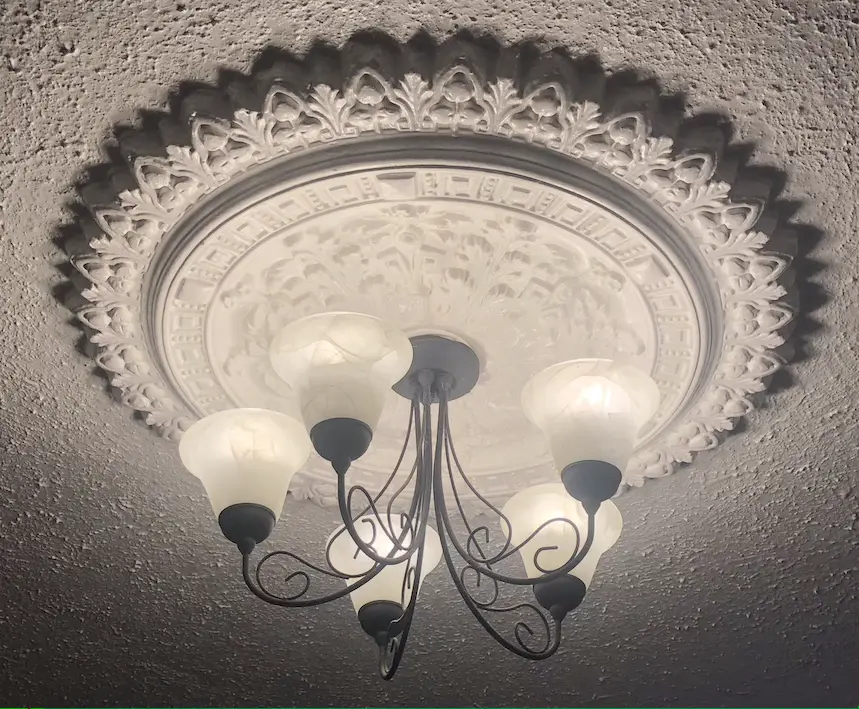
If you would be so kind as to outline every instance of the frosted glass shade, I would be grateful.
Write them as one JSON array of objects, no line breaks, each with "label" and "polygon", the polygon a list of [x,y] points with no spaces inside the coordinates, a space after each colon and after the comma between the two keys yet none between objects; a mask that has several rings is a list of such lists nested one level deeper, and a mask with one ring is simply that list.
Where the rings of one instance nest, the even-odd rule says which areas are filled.
[{"label": "frosted glass shade", "polygon": [[202,481],[216,515],[229,506],[242,503],[254,503],[270,509],[277,518],[280,514],[292,476],[304,465],[311,451],[311,442],[303,424],[295,418],[276,412],[263,409],[246,408],[229,410],[210,415],[196,422],[184,433],[179,446],[180,457],[185,467]]},{"label": "frosted glass shade", "polygon": [[[350,594],[356,612],[371,601],[389,601],[400,605],[410,597],[410,589],[404,593],[404,581],[409,565],[409,560],[398,564],[385,567],[370,581]],[[329,542],[336,536],[330,547],[329,556],[333,568],[338,572],[352,576],[364,575],[374,567],[374,561],[360,550],[346,530],[341,527],[329,537]],[[375,535],[373,524],[379,524],[370,516],[357,519],[355,525],[359,538],[381,556],[399,556],[403,552],[398,549],[393,553],[395,548],[390,538],[377,529]],[[419,584],[438,565],[442,554],[438,533],[428,525],[425,536],[423,559]],[[399,516],[391,517],[392,532],[398,540],[403,531]],[[411,532],[408,532],[401,543],[407,547],[411,542]]]},{"label": "frosted glass shade", "polygon": [[275,338],[270,349],[270,360],[276,373],[292,387],[299,400],[301,412],[308,430],[321,421],[336,418],[355,418],[375,430],[390,388],[406,374],[411,364],[413,353],[412,345],[406,335],[376,318],[362,314],[335,312],[306,317],[287,325]]},{"label": "frosted glass shade", "polygon": [[637,368],[602,359],[580,359],[561,363],[545,369],[530,380],[523,390],[522,403],[526,416],[547,435],[556,466],[561,470],[573,463],[586,460],[605,461],[624,471],[633,452],[639,430],[656,412],[660,399],[660,393],[654,380]]},{"label": "frosted glass shade", "polygon": [[[580,502],[569,495],[562,483],[551,483],[531,487],[516,494],[504,505],[502,512],[510,521],[512,544],[519,545],[546,522],[558,518],[568,519],[576,525],[581,536],[580,545],[584,544],[587,531],[587,516]],[[543,569],[550,571],[563,567],[576,551],[576,532],[567,522],[550,523],[520,550],[528,578],[538,578],[544,574],[536,567],[534,555],[539,549],[548,547],[538,555],[537,560]],[[594,539],[591,548],[579,565],[568,573],[589,586],[601,555],[615,544],[622,530],[622,517],[616,506],[610,500],[601,504],[595,516]],[[503,533],[507,533],[506,526],[502,523]]]}]

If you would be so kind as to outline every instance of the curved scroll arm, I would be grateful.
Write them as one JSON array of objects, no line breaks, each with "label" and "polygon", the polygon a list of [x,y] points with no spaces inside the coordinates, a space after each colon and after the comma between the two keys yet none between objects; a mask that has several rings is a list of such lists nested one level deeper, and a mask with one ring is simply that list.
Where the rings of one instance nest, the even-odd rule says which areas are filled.
[{"label": "curved scroll arm", "polygon": [[[426,473],[419,463],[425,438],[417,395],[412,402],[409,426],[402,450],[392,473],[385,485],[374,498],[363,486],[352,486],[347,492],[345,475],[350,465],[348,461],[338,461],[333,464],[337,477],[337,497],[339,510],[345,529],[361,552],[375,563],[385,566],[404,562],[412,556],[418,548],[416,531],[423,525],[418,504]],[[413,498],[408,515],[409,525],[404,524],[399,534],[394,533],[390,520],[393,500],[404,490],[412,476],[398,489],[387,507],[388,526],[384,524],[376,504],[398,473],[411,437],[413,428],[418,461],[412,471],[417,474],[416,489],[417,493]],[[351,512],[352,498],[355,493],[361,493],[366,499],[366,507],[359,517],[370,510],[379,528],[393,546],[392,554],[380,555],[372,546],[362,539],[355,526],[355,518]],[[411,544],[403,543],[411,535]],[[403,553],[393,554],[394,549]]]},{"label": "curved scroll arm", "polygon": [[[507,607],[493,607],[498,598],[498,581],[505,581],[505,576],[475,562],[467,566],[477,573],[478,583],[483,575],[491,579],[495,590],[489,602],[478,602],[465,586],[464,571],[458,574],[450,548],[446,542],[448,537],[462,557],[461,548],[453,534],[445,506],[444,491],[441,484],[442,452],[441,438],[447,423],[447,398],[443,390],[439,403],[439,422],[440,438],[437,442],[433,468],[434,496],[434,508],[437,519],[441,520],[438,530],[443,556],[451,578],[463,601],[480,624],[499,644],[520,657],[533,660],[546,659],[557,651],[561,640],[561,618],[555,618],[551,625],[544,614],[534,604],[522,603]],[[500,634],[485,617],[484,613],[508,613],[520,610],[532,611],[539,619],[546,633],[546,642],[544,646],[536,650],[528,646],[525,636],[533,636],[533,629],[521,619],[514,627],[515,644]],[[533,584],[535,580],[528,579],[524,583]]]},{"label": "curved scroll arm", "polygon": [[[583,543],[574,552],[568,561],[554,570],[535,578],[525,577],[515,577],[499,573],[491,569],[490,563],[485,560],[474,558],[456,537],[451,520],[443,500],[443,488],[441,456],[437,455],[438,463],[433,470],[433,480],[436,502],[435,508],[440,530],[444,528],[451,543],[463,561],[481,575],[511,585],[532,585],[549,581],[565,576],[579,564],[589,551],[593,543],[596,508],[586,505],[587,519],[587,532]],[[520,549],[547,525],[563,519],[559,518],[545,523],[522,543],[506,551],[502,558]],[[447,398],[444,391],[439,402],[439,418],[447,419]],[[437,443],[437,454],[443,446]],[[539,549],[537,555],[547,549]]]},{"label": "curved scroll arm", "polygon": [[[465,473],[458,458],[450,429],[449,416],[445,421],[444,445],[446,466],[452,494],[460,517],[469,534],[466,540],[465,549],[470,558],[478,564],[489,566],[505,559],[520,551],[547,527],[557,523],[569,525],[574,533],[576,538],[573,555],[578,553],[582,540],[578,526],[570,520],[562,517],[550,519],[543,523],[523,541],[512,547],[512,525],[506,515],[479,492]],[[484,543],[489,543],[489,528],[486,524],[472,528],[461,502],[454,475],[451,460],[452,459],[458,473],[474,496],[490,510],[495,513],[506,528],[505,540],[502,549],[492,556],[487,556],[483,551],[477,537],[481,532],[484,537]],[[546,547],[537,550],[534,560],[536,566],[544,575],[555,571],[545,569],[539,564],[538,557],[542,552],[556,549],[556,547]],[[472,551],[472,546],[476,549],[478,557]]]},{"label": "curved scroll arm", "polygon": [[[452,493],[461,519],[469,533],[466,544],[466,549],[470,555],[472,546],[476,547],[480,555],[476,560],[482,564],[489,564],[496,563],[513,554],[528,542],[530,538],[516,547],[510,549],[512,541],[512,526],[506,515],[479,492],[465,473],[458,457],[450,429],[449,415],[445,420],[444,443],[446,465]],[[487,526],[483,525],[472,530],[462,505],[456,483],[451,462],[451,457],[460,476],[473,495],[502,521],[506,529],[506,536],[503,548],[493,556],[487,557],[483,552],[477,540],[477,533],[483,530],[486,544],[489,542],[489,531]],[[576,527],[577,537],[577,550],[579,542],[579,535]]]},{"label": "curved scroll arm", "polygon": [[[584,559],[593,544],[596,513],[599,505],[584,505],[587,516],[587,531],[583,540],[577,525],[570,520],[559,518],[545,522],[519,545],[511,546],[512,530],[509,521],[503,513],[477,493],[462,470],[453,448],[449,426],[446,391],[442,388],[439,404],[440,430],[444,430],[436,443],[436,459],[433,472],[435,511],[439,524],[442,552],[451,578],[465,604],[484,629],[501,645],[518,656],[533,660],[543,660],[556,652],[561,643],[561,626],[567,611],[560,605],[545,612],[532,603],[523,603],[502,607],[496,606],[499,596],[499,582],[517,586],[541,584],[566,575]],[[534,554],[534,563],[543,574],[535,578],[512,577],[492,570],[492,564],[503,559],[520,550],[550,524],[565,523],[573,527],[576,537],[575,548],[568,561],[554,570],[543,569],[538,560],[540,554],[556,547],[542,547]],[[450,458],[452,452],[462,478],[473,492],[507,524],[506,541],[502,550],[493,556],[485,554],[477,538],[482,531],[488,543],[489,532],[486,526],[472,528],[464,512],[456,490]],[[524,610],[534,615],[541,627],[546,642],[536,647],[528,641],[536,635],[530,623],[520,619],[514,626],[515,643],[503,636],[487,618],[487,614],[505,614]],[[469,533],[465,546],[458,540],[445,504],[442,475],[442,447],[458,510]],[[488,579],[492,586],[490,600],[478,600],[466,586],[465,575],[469,570],[476,575],[478,587],[482,579]],[[453,549],[467,565],[458,573],[454,560]],[[472,547],[477,551],[476,555],[471,553]]]},{"label": "curved scroll arm", "polygon": [[[458,539],[453,529],[446,505],[442,505],[441,520],[453,545],[462,559],[478,574],[511,585],[532,585],[562,577],[577,566],[588,553],[593,542],[595,516],[599,506],[585,505],[588,521],[584,543],[578,526],[569,519],[559,517],[545,521],[519,544],[512,546],[512,526],[506,515],[478,492],[463,470],[456,453],[450,429],[450,424],[445,400],[444,413],[444,437],[439,445],[443,444],[450,485],[459,514],[469,534],[464,546]],[[537,550],[534,556],[535,567],[543,574],[536,578],[521,578],[500,574],[492,570],[491,565],[518,552],[549,526],[555,524],[565,524],[571,526],[576,537],[575,547],[568,561],[553,570],[543,568],[538,561],[540,554],[556,547],[544,547]],[[503,548],[493,556],[484,555],[476,536],[482,532],[487,543],[489,536],[488,526],[482,525],[472,529],[461,503],[453,473],[452,459],[463,480],[474,495],[501,519],[507,531]],[[434,471],[434,482],[438,494],[442,495],[443,477],[440,469]],[[472,555],[471,548],[475,546],[479,556]],[[442,390],[442,398],[446,400],[446,391]],[[440,401],[440,416],[442,407]]]},{"label": "curved scroll arm", "polygon": [[415,566],[408,569],[403,590],[410,589],[409,599],[400,618],[393,621],[387,630],[387,641],[379,646],[379,672],[381,677],[386,680],[392,679],[400,664],[405,651],[406,645],[415,611],[419,584],[418,580],[423,559],[423,548],[418,553]]},{"label": "curved scroll arm", "polygon": [[[368,491],[361,486],[354,486],[346,493],[345,475],[338,473],[338,503],[344,528],[360,551],[375,563],[383,565],[392,565],[404,562],[417,551],[417,536],[413,532],[414,527],[420,528],[420,519],[410,518],[406,515],[402,515],[401,520],[409,519],[409,524],[404,524],[400,534],[393,533],[390,527],[384,524],[373,500]],[[392,554],[384,555],[380,554],[369,544],[360,537],[351,515],[351,497],[357,491],[366,496],[368,503],[367,508],[371,510],[379,529],[388,539],[395,549],[403,550],[401,554]],[[411,535],[412,543],[407,545],[403,543]]]},{"label": "curved scroll arm", "polygon": [[[521,657],[532,660],[540,660],[548,658],[556,652],[561,643],[561,619],[555,619],[551,626],[543,613],[533,604],[523,603],[508,607],[494,608],[492,605],[498,598],[497,580],[492,580],[497,584],[491,601],[482,603],[475,600],[465,585],[461,576],[458,572],[451,552],[446,540],[447,531],[444,525],[439,525],[438,533],[440,537],[443,556],[451,578],[457,590],[468,608],[479,623],[496,641],[508,650]],[[517,645],[511,642],[497,631],[483,615],[487,612],[501,613],[514,612],[523,609],[533,611],[540,619],[546,632],[547,639],[544,647],[536,651],[528,647],[524,634],[533,635],[532,629],[523,621],[519,620],[513,628]],[[437,518],[442,512],[443,504],[437,491],[435,498],[435,508]],[[479,575],[482,570],[475,569]]]},{"label": "curved scroll arm", "polygon": [[[394,620],[388,628],[387,641],[380,645],[379,670],[381,677],[386,680],[392,679],[400,664],[405,650],[416,608],[424,557],[426,532],[429,512],[432,499],[432,476],[428,474],[433,466],[433,448],[431,435],[432,429],[429,390],[425,384],[422,398],[424,407],[421,428],[417,431],[422,445],[418,450],[418,470],[421,477],[418,482],[419,506],[418,513],[422,522],[418,527],[415,543],[417,553],[414,564],[407,569],[403,585],[403,598],[406,591],[410,591],[408,602],[404,604],[404,611],[400,618]],[[440,448],[436,445],[435,459],[440,465]],[[443,418],[439,416],[438,435],[442,434]]]},{"label": "curved scroll arm", "polygon": [[[273,605],[295,608],[317,606],[347,596],[377,576],[388,564],[401,563],[414,553],[414,548],[407,548],[402,545],[402,540],[413,531],[416,520],[412,519],[405,524],[406,517],[401,517],[403,531],[394,544],[407,552],[393,559],[371,554],[373,565],[363,574],[344,574],[336,569],[330,559],[331,544],[339,535],[335,534],[326,546],[326,558],[328,569],[311,563],[290,551],[275,551],[263,556],[253,570],[250,557],[255,545],[250,539],[238,545],[242,554],[242,570],[243,578],[249,590],[262,600]],[[273,558],[287,558],[295,561],[306,568],[288,574],[284,581],[286,585],[299,578],[302,584],[296,592],[285,595],[277,594],[267,588],[261,577],[262,568]],[[372,509],[375,519],[372,523],[374,537],[378,528],[388,534],[375,505],[396,477],[406,453],[413,429],[413,423],[419,423],[419,416],[410,414],[410,422],[402,449],[391,476],[376,496],[372,497],[362,488],[370,503],[361,515]],[[316,598],[304,598],[311,586],[310,572],[347,581],[345,588]],[[353,538],[359,538],[350,514],[344,516]],[[412,404],[412,413],[417,411],[417,403]],[[396,492],[401,492],[405,485]],[[351,584],[349,579],[356,579]]]},{"label": "curved scroll arm", "polygon": [[310,586],[309,574],[305,571],[296,571],[286,577],[285,582],[289,583],[293,578],[302,578],[304,587],[296,593],[286,596],[277,595],[268,590],[261,580],[261,571],[264,564],[270,559],[276,556],[285,556],[295,560],[316,572],[335,578],[346,580],[351,577],[339,573],[326,570],[313,564],[290,552],[282,551],[271,552],[263,557],[251,572],[250,550],[242,549],[242,573],[245,583],[251,592],[262,600],[272,605],[294,608],[318,606],[345,596],[369,582],[384,569],[384,565],[376,565],[356,581],[335,592],[319,597],[307,599],[303,598]]}]

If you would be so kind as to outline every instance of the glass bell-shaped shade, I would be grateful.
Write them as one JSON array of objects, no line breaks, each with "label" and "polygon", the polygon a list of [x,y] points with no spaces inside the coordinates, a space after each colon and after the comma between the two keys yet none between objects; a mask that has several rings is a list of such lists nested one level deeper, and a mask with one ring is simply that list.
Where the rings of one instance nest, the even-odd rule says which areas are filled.
[{"label": "glass bell-shaped shade", "polygon": [[296,419],[282,413],[263,409],[246,408],[229,410],[212,414],[196,422],[184,433],[179,446],[180,457],[185,467],[202,481],[216,515],[232,505],[247,503],[260,505],[270,510],[276,518],[280,515],[291,479],[307,460],[311,450],[311,442],[303,424]]},{"label": "glass bell-shaped shade", "polygon": [[554,462],[560,471],[578,461],[594,460],[608,462],[624,472],[633,451],[639,430],[656,412],[660,399],[660,393],[653,379],[637,368],[603,359],[580,359],[554,365],[537,374],[526,385],[522,394],[522,403],[526,416],[547,435]]},{"label": "glass bell-shaped shade", "polygon": [[[371,580],[349,594],[356,612],[369,603],[383,601],[400,605],[410,597],[413,572],[408,569],[417,560],[414,554],[410,559],[384,568]],[[344,527],[340,527],[329,538],[329,558],[332,568],[340,573],[355,577],[367,574],[376,563],[360,549]],[[371,548],[377,555],[397,557],[403,553],[400,549],[396,549],[390,537],[380,530],[377,518],[366,516],[356,520],[354,524],[359,538]],[[423,558],[419,583],[438,565],[442,554],[439,537],[434,529],[427,526],[424,542]],[[391,516],[391,532],[403,547],[408,547],[412,542],[412,531],[405,526],[405,535],[403,521],[399,516]],[[408,573],[410,577],[407,584],[406,577]]]},{"label": "glass bell-shaped shade", "polygon": [[[568,494],[563,484],[551,483],[535,486],[521,491],[508,500],[502,510],[510,523],[512,545],[522,544],[529,536],[534,535],[520,550],[528,578],[539,578],[545,572],[556,570],[565,565],[585,542],[587,531],[587,515],[581,503]],[[600,556],[615,544],[622,530],[622,520],[620,512],[612,502],[604,501],[595,514],[593,543],[582,561],[568,574],[581,580],[587,586],[591,583]],[[503,533],[507,533],[506,525],[502,522]]]},{"label": "glass bell-shaped shade", "polygon": [[275,372],[291,386],[299,400],[301,412],[308,430],[321,421],[342,418],[359,420],[374,431],[392,386],[406,374],[412,362],[413,350],[410,341],[403,333],[374,317],[357,313],[335,312],[306,317],[287,325],[275,338],[270,349],[270,359]]}]

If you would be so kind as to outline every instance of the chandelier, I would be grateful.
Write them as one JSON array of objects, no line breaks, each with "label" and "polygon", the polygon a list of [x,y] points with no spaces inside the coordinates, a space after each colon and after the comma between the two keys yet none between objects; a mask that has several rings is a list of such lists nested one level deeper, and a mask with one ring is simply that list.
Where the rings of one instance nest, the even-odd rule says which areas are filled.
[{"label": "chandelier", "polygon": [[[378,645],[380,676],[390,680],[402,660],[423,579],[443,560],[466,607],[497,642],[522,657],[538,661],[552,656],[560,645],[562,620],[582,602],[600,556],[618,540],[622,525],[620,512],[610,499],[617,491],[641,427],[655,414],[660,398],[656,382],[637,368],[607,359],[579,359],[552,365],[532,378],[521,393],[525,414],[546,436],[559,477],[556,483],[524,486],[499,509],[479,494],[458,460],[449,412],[479,382],[479,356],[465,343],[440,335],[407,336],[377,318],[359,313],[333,312],[308,316],[286,326],[274,339],[269,353],[272,367],[294,392],[296,415],[256,408],[231,409],[211,414],[192,425],[179,443],[183,464],[203,482],[224,536],[237,545],[242,557],[242,575],[249,589],[266,603],[289,608],[316,606],[350,596],[361,627]],[[330,464],[336,479],[337,503],[343,524],[325,543],[325,567],[313,563],[287,550],[268,552],[254,564],[251,552],[270,535],[282,510],[291,478],[306,462],[312,449]],[[410,402],[402,449],[379,491],[348,483],[349,466],[368,451],[390,389]],[[458,491],[468,487],[497,519],[504,537],[500,549],[489,551],[489,522],[474,523],[464,509]],[[517,621],[514,643],[498,632],[486,616],[527,610],[542,624],[544,641],[536,644],[528,621]],[[285,556],[303,566],[285,579],[292,592],[277,595],[266,587],[261,572],[267,561]],[[531,587],[535,603],[524,600],[509,606],[499,604],[499,584]],[[333,593],[316,596],[311,578],[318,575],[341,579],[345,586]],[[513,576],[498,572],[498,563],[519,553],[525,574]],[[464,577],[470,572],[474,588],[484,587],[476,594]],[[461,537],[454,520],[467,532]],[[446,492],[455,504],[449,510]],[[458,571],[456,557],[466,564]]]},{"label": "chandelier", "polygon": [[[526,659],[546,659],[559,648],[562,620],[582,602],[600,557],[617,541],[623,523],[611,499],[619,489],[669,475],[720,440],[748,412],[782,362],[795,299],[790,253],[779,252],[776,215],[758,200],[746,203],[717,174],[712,135],[699,120],[683,124],[681,149],[659,130],[671,133],[682,121],[647,87],[617,85],[559,52],[543,54],[462,41],[422,48],[355,39],[343,47],[338,68],[315,56],[280,64],[227,88],[190,94],[181,107],[189,128],[123,136],[127,172],[80,191],[93,218],[83,217],[74,247],[70,303],[94,347],[90,352],[123,401],[161,436],[179,442],[181,460],[203,482],[223,534],[241,550],[244,582],[262,600],[284,607],[308,607],[350,597],[360,625],[379,646],[381,675],[389,679],[400,664],[424,578],[442,561],[467,608],[497,642]],[[274,529],[286,496],[339,509],[341,526],[313,550],[254,551]]]}]

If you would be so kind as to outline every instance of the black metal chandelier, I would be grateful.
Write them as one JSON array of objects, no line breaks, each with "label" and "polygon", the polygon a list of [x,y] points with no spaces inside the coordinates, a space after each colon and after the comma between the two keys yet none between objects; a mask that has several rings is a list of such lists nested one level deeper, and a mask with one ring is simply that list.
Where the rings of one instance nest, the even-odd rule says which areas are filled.
[{"label": "black metal chandelier", "polygon": [[[230,409],[206,417],[186,431],[179,449],[184,465],[203,481],[224,535],[241,550],[243,579],[253,594],[270,604],[290,608],[317,606],[350,595],[362,629],[378,644],[380,676],[391,680],[402,660],[423,578],[443,559],[455,587],[477,621],[501,645],[523,658],[542,661],[560,647],[562,620],[582,602],[600,555],[616,542],[623,522],[610,498],[616,493],[639,430],[658,407],[659,393],[651,377],[630,366],[608,360],[576,360],[555,365],[534,376],[522,393],[526,415],[545,432],[561,479],[558,483],[524,487],[500,509],[481,494],[465,473],[454,444],[450,415],[451,403],[470,392],[481,377],[479,357],[467,344],[437,334],[409,338],[371,316],[338,312],[311,316],[288,325],[271,344],[271,364],[295,393],[296,414],[257,409]],[[343,524],[326,540],[324,567],[287,550],[271,551],[255,562],[251,553],[272,533],[292,477],[308,458],[311,449],[330,463],[337,480],[337,499]],[[411,402],[402,448],[385,483],[376,492],[347,482],[349,467],[367,451],[390,388]],[[286,592],[273,592],[265,572],[276,561],[299,565],[282,579]],[[466,493],[498,519],[499,538],[482,517],[476,523],[462,502]],[[531,586],[534,601],[502,599],[502,587]],[[515,577],[498,569],[519,553],[527,574]],[[316,580],[337,579],[345,586],[330,593],[316,593]],[[498,629],[498,620],[514,618],[507,634]],[[434,515],[437,531],[428,523]]]}]

